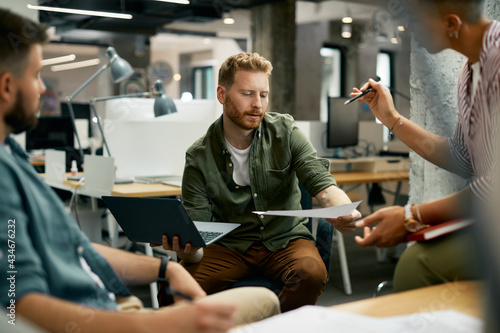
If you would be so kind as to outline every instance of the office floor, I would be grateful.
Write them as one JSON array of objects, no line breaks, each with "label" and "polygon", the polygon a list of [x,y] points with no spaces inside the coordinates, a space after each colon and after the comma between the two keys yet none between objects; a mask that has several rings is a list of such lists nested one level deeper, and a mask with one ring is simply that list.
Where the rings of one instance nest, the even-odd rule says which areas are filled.
[{"label": "office floor", "polygon": [[[352,233],[344,237],[350,274],[352,289],[352,295],[346,295],[344,292],[336,244],[334,244],[334,249],[332,255],[330,271],[330,279],[323,293],[318,300],[317,305],[328,306],[345,303],[367,298],[372,297],[378,283],[385,280],[391,280],[396,262],[393,258],[393,253],[391,250],[385,261],[381,263],[377,262],[376,253],[375,248],[363,248],[357,245],[354,240],[354,235],[361,234],[359,229]],[[151,306],[151,300],[149,290],[149,285],[132,287],[132,292],[142,300],[146,306]],[[391,291],[389,289],[383,292],[386,293]]]}]

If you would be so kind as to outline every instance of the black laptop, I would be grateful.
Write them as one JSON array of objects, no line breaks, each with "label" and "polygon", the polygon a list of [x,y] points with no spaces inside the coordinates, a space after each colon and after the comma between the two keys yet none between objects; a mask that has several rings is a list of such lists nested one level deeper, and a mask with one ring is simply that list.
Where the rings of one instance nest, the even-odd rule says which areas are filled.
[{"label": "black laptop", "polygon": [[237,223],[219,222],[195,222],[191,219],[181,201],[177,199],[161,198],[144,198],[109,196],[103,196],[102,199],[125,233],[128,239],[135,242],[155,243],[162,244],[162,235],[168,235],[170,244],[173,236],[178,236],[182,247],[189,243],[194,247],[204,247],[213,243],[220,239],[241,225]]}]

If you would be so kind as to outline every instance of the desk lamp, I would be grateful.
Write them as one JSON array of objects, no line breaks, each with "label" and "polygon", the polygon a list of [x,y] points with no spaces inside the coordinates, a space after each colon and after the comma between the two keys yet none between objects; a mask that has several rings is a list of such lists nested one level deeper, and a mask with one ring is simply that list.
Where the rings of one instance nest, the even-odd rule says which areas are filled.
[{"label": "desk lamp", "polygon": [[114,83],[119,83],[123,81],[129,77],[133,74],[133,70],[130,64],[119,56],[116,51],[113,47],[108,47],[106,54],[109,60],[100,68],[85,82],[72,94],[66,97],[66,101],[71,119],[74,133],[77,139],[78,146],[80,157],[83,160],[84,155],[79,136],[76,127],[75,117],[73,108],[71,103],[74,98],[95,79],[103,72],[109,67],[111,67],[111,75]]},{"label": "desk lamp", "polygon": [[167,95],[162,80],[157,80],[154,85],[154,90],[151,92],[147,92],[123,95],[96,98],[90,99],[90,105],[95,118],[96,118],[97,124],[103,140],[104,145],[109,156],[111,157],[109,147],[105,138],[103,130],[97,113],[95,107],[95,102],[107,101],[109,100],[125,98],[142,97],[148,97],[155,96],[154,108],[154,113],[155,117],[157,117],[177,112],[176,106],[171,98]]}]

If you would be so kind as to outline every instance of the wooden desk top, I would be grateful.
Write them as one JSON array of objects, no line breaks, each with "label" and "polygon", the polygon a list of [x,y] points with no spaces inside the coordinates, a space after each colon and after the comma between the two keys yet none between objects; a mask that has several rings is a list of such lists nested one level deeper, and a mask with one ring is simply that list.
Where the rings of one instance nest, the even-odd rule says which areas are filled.
[{"label": "wooden desk top", "polygon": [[[181,188],[176,186],[167,185],[159,183],[148,184],[142,183],[131,183],[129,184],[115,184],[111,193],[112,196],[137,197],[146,197],[169,196],[174,196],[181,195]],[[78,188],[82,185],[76,181],[64,180],[63,184],[72,188]]]},{"label": "wooden desk top", "polygon": [[475,281],[459,281],[398,293],[342,304],[331,307],[332,309],[379,317],[402,315],[421,312],[446,310],[453,309],[477,317],[482,318],[482,287],[481,282]]},{"label": "wooden desk top", "polygon": [[[181,195],[181,187],[162,184],[157,184],[132,183],[130,184],[118,184],[114,185],[111,195],[115,196],[138,197],[174,196]],[[407,181],[409,177],[408,171],[390,171],[386,172],[341,172],[333,174],[336,180],[338,185],[345,185],[394,181]],[[75,188],[81,186],[77,181],[72,181],[64,180],[63,184],[72,188]]]},{"label": "wooden desk top", "polygon": [[332,174],[336,180],[338,185],[348,185],[368,183],[375,183],[391,181],[409,181],[409,171],[407,170],[405,171],[397,171],[375,172],[336,172],[332,173]]},{"label": "wooden desk top", "polygon": [[159,183],[150,184],[138,183],[133,183],[129,184],[116,184],[113,189],[111,193],[112,196],[139,197],[145,197],[168,196],[174,196],[181,195],[181,188],[177,186],[166,185]]}]

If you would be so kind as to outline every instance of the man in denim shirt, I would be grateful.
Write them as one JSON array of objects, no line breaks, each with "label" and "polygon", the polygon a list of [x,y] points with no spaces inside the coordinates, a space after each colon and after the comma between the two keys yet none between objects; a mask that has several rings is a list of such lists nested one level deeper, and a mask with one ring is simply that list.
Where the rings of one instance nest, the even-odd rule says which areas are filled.
[{"label": "man in denim shirt", "polygon": [[[187,211],[194,220],[205,221],[223,221],[241,223],[240,227],[217,243],[201,249],[179,246],[178,238],[174,237],[170,245],[165,235],[163,239],[163,248],[176,250],[186,268],[209,294],[228,288],[237,281],[256,273],[284,283],[283,289],[279,295],[282,312],[308,304],[314,304],[324,288],[327,280],[327,271],[315,246],[313,237],[305,225],[307,218],[254,215],[252,211],[299,209],[301,196],[298,185],[300,181],[312,196],[317,198],[323,208],[352,202],[338,186],[329,172],[329,161],[317,158],[315,149],[295,124],[291,116],[267,111],[269,92],[269,77],[272,69],[271,63],[257,54],[241,53],[230,57],[223,63],[219,72],[219,84],[217,88],[217,98],[223,106],[223,115],[211,125],[206,134],[188,149],[182,184],[182,198]],[[357,210],[350,214],[330,221],[342,233],[353,230],[351,223],[362,216]]]}]

